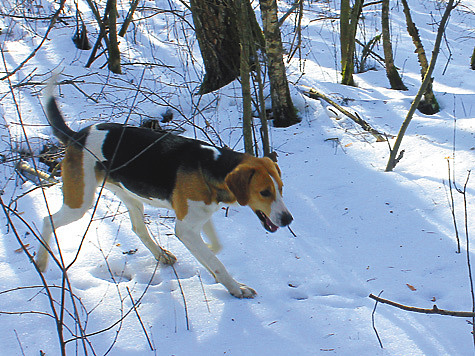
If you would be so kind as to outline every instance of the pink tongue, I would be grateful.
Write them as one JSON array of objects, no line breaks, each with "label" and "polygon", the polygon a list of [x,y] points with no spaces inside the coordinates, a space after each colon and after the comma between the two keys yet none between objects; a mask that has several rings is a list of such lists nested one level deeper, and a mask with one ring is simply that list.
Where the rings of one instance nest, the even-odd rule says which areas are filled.
[{"label": "pink tongue", "polygon": [[273,232],[277,231],[278,227],[274,224],[272,223],[268,217],[264,215],[265,216],[265,220],[266,224],[269,228],[270,231]]}]

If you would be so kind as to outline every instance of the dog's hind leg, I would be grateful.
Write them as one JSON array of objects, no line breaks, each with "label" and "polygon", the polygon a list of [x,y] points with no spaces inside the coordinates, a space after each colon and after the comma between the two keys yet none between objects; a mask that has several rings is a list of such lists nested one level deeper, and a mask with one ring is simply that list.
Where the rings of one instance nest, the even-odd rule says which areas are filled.
[{"label": "dog's hind leg", "polygon": [[50,215],[46,216],[43,221],[42,238],[42,243],[39,248],[36,258],[36,262],[38,267],[41,271],[45,271],[48,263],[48,258],[50,253],[52,253],[50,247],[50,242],[53,231],[58,228],[69,224],[81,218],[89,208],[84,208],[72,209],[66,205],[63,204],[61,208],[57,213]]},{"label": "dog's hind leg", "polygon": [[45,271],[51,251],[49,243],[54,230],[59,227],[67,225],[83,217],[93,204],[96,190],[98,183],[94,168],[94,161],[90,158],[84,160],[83,151],[73,146],[69,146],[66,151],[65,158],[62,163],[63,191],[63,204],[59,211],[54,214],[46,216],[43,221],[42,238],[42,243],[39,248],[36,258],[36,262],[38,267],[41,271]]},{"label": "dog's hind leg", "polygon": [[151,237],[144,222],[144,211],[143,204],[137,200],[132,198],[118,186],[110,184],[112,185],[106,187],[114,192],[125,205],[128,210],[134,233],[138,236],[143,243],[151,252],[155,258],[157,260],[165,264],[171,265],[176,262],[176,258],[173,254],[159,246]]}]

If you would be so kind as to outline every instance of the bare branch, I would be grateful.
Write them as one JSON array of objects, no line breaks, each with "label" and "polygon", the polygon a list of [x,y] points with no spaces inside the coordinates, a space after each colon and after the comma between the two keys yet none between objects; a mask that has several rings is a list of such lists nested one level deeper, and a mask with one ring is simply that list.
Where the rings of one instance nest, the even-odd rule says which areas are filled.
[{"label": "bare branch", "polygon": [[441,309],[439,309],[435,304],[432,309],[428,309],[408,306],[401,304],[385,299],[379,297],[372,294],[370,294],[369,297],[381,303],[390,305],[398,308],[403,310],[420,313],[429,314],[434,314],[451,316],[458,317],[474,317],[475,313],[473,312],[456,311],[452,311]]},{"label": "bare branch", "polygon": [[337,109],[342,113],[351,119],[362,127],[366,131],[372,134],[376,138],[377,142],[382,142],[387,141],[383,134],[378,131],[370,126],[366,121],[355,115],[350,112],[339,105],[331,99],[322,93],[319,92],[313,88],[307,87],[305,86],[303,87],[308,90],[302,92],[303,94],[313,99],[322,99]]}]

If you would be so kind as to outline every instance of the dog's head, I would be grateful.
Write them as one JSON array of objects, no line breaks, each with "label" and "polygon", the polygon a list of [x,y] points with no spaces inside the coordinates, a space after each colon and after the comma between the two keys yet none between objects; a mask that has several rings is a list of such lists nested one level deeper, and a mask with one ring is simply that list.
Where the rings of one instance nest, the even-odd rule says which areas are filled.
[{"label": "dog's head", "polygon": [[290,224],[293,218],[283,202],[282,195],[282,181],[279,167],[270,159],[266,157],[262,158],[248,157],[231,172],[226,176],[225,181],[229,189],[234,195],[237,201],[241,205],[247,205],[253,210],[260,220],[265,229],[270,232],[275,232],[279,227],[283,227]]}]

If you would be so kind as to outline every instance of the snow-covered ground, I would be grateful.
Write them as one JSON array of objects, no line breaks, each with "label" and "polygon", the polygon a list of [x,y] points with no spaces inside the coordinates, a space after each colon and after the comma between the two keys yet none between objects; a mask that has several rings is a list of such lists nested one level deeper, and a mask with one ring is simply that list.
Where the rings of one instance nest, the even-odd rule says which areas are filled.
[{"label": "snow-covered ground", "polygon": [[[339,1],[306,3],[303,21],[302,62],[295,58],[289,63],[289,77],[296,106],[303,122],[288,129],[271,129],[272,148],[278,153],[283,176],[285,200],[295,219],[291,227],[296,237],[287,228],[269,235],[249,209],[237,206],[218,212],[213,218],[224,247],[219,256],[234,277],[257,290],[257,298],[243,301],[232,297],[218,284],[173,235],[173,212],[146,208],[149,231],[179,259],[174,268],[159,266],[131,230],[125,209],[114,195],[106,192],[102,196],[78,258],[67,274],[87,337],[87,355],[297,355],[472,355],[474,350],[470,319],[413,313],[378,303],[373,321],[384,348],[380,347],[372,322],[374,301],[367,296],[371,293],[409,306],[464,311],[472,311],[471,287],[468,275],[463,196],[454,190],[455,210],[463,253],[458,254],[449,200],[448,161],[458,187],[463,188],[469,170],[475,167],[475,73],[468,66],[475,42],[473,37],[475,1],[464,1],[452,13],[434,74],[434,89],[442,110],[432,117],[416,113],[403,141],[404,156],[392,174],[383,172],[389,155],[388,143],[377,141],[348,119],[331,119],[319,102],[300,95],[298,86],[311,86],[337,99],[381,131],[395,136],[420,85],[420,72],[411,39],[407,36],[402,5],[392,2],[391,16],[395,61],[409,90],[405,92],[390,91],[383,67],[371,58],[367,63],[375,68],[355,76],[358,88],[338,85],[338,21],[329,18],[338,13]],[[71,40],[75,25],[74,17],[57,24],[37,54],[13,76],[0,82],[1,152],[5,157],[0,181],[3,201],[14,209],[24,221],[12,216],[17,233],[33,254],[39,245],[26,224],[37,232],[47,211],[43,192],[29,181],[23,182],[13,170],[11,149],[24,152],[29,144],[37,154],[52,135],[42,111],[39,91],[54,69],[61,72],[60,79],[75,83],[60,85],[58,102],[74,130],[100,120],[139,124],[142,119],[157,118],[172,106],[175,120],[166,127],[182,127],[187,135],[242,150],[240,126],[241,105],[239,83],[233,83],[216,93],[200,97],[193,95],[202,73],[198,48],[190,27],[176,16],[192,17],[181,3],[157,0],[141,2],[136,18],[149,18],[135,23],[121,43],[123,75],[109,74],[101,57],[88,69],[84,68],[90,52],[77,50]],[[60,355],[58,337],[49,302],[34,267],[20,248],[13,231],[3,215],[0,244],[0,336],[3,355]],[[2,57],[0,75],[17,67],[39,43],[49,21],[25,20],[7,16],[0,18]],[[445,2],[415,1],[410,4],[426,50],[430,55]],[[72,261],[92,214],[58,231],[63,259]],[[379,4],[364,8],[364,33],[366,42],[380,31]],[[44,0],[21,5],[11,14],[50,15],[56,5]],[[468,181],[466,195],[469,234],[474,235],[475,176]],[[59,184],[43,189],[51,212],[61,206],[61,189]],[[65,340],[79,333],[70,315],[74,313],[70,298],[66,299]],[[61,286],[61,272],[51,264],[44,277],[51,286]],[[67,355],[85,354],[82,342],[68,341]],[[292,17],[283,28],[287,49],[292,39]],[[92,31],[95,27],[85,2],[78,3]],[[2,13],[9,13],[15,4],[5,0],[0,6]],[[62,299],[59,288],[51,288],[56,304]],[[67,15],[74,16],[74,3],[67,1]],[[132,299],[140,302],[136,313],[132,308]],[[279,3],[283,13],[291,5]]]}]

